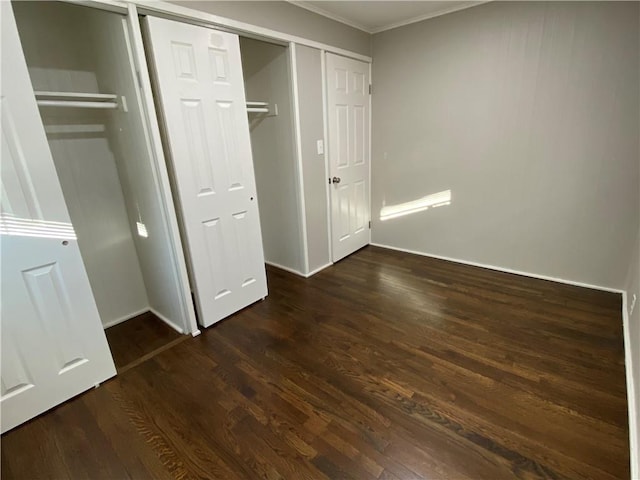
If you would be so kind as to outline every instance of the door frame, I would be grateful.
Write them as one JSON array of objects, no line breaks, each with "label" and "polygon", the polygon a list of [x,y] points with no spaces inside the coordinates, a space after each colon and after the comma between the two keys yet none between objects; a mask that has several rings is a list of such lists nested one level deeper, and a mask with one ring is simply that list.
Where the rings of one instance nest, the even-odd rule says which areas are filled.
[{"label": "door frame", "polygon": [[[139,14],[158,16],[170,19],[230,32],[242,36],[247,36],[261,40],[265,40],[284,45],[292,42],[321,50],[325,50],[340,55],[369,63],[372,61],[372,57],[301,37],[258,26],[248,23],[231,19],[163,1],[149,2],[145,0],[93,0],[91,4],[105,3],[109,5],[135,5]],[[62,0],[66,2],[75,0]]]},{"label": "door frame", "polygon": [[329,52],[369,63],[373,62],[372,57],[317,41],[244,22],[212,14],[160,0],[150,2],[146,0],[57,0],[66,3],[131,15],[133,10],[139,15],[150,15],[193,24],[230,32],[239,35],[280,44],[284,46],[290,43],[294,43]]},{"label": "door frame", "polygon": [[[326,50],[321,50],[322,76],[322,87],[324,135],[324,146],[325,176],[328,181],[325,183],[326,191],[327,213],[327,224],[330,262],[334,265],[333,256],[332,208],[330,175],[331,169],[329,154],[329,137],[328,114],[329,106],[328,102],[327,63],[326,57],[328,53],[336,54],[334,51]],[[350,56],[342,55],[348,58],[361,61],[368,63],[369,83],[371,89],[369,94],[368,103],[369,108],[368,123],[369,164],[368,175],[368,202],[369,220],[370,224],[368,238],[368,244],[372,244],[372,204],[371,200],[372,196],[371,187],[372,165],[372,87],[373,83],[372,74],[372,60],[367,61]]]},{"label": "door frame", "polygon": [[179,231],[177,215],[171,192],[168,169],[163,150],[160,130],[158,125],[150,77],[146,60],[141,29],[135,5],[129,4],[127,8],[126,22],[128,26],[130,47],[136,71],[141,103],[140,107],[143,111],[145,140],[150,156],[149,160],[155,176],[155,182],[158,188],[163,215],[168,226],[172,257],[170,261],[179,280],[179,288],[181,292],[181,309],[185,323],[184,328],[186,333],[196,336],[201,333],[197,324],[195,310],[191,295],[191,288],[188,277],[186,261]]},{"label": "door frame", "polygon": [[370,86],[369,103],[369,168],[369,196],[368,200],[369,206],[369,219],[370,223],[369,234],[369,244],[373,243],[372,242],[372,229],[373,225],[372,216],[372,147],[372,103],[373,89],[372,66],[372,62],[369,62],[369,82]]},{"label": "door frame", "polygon": [[301,236],[301,242],[303,257],[303,269],[302,276],[308,276],[309,270],[309,259],[305,193],[304,186],[303,167],[300,118],[297,66],[296,44],[290,41],[287,45],[288,67],[288,72],[290,79],[290,89],[293,127],[294,154],[297,197],[297,209],[300,222]]},{"label": "door frame", "polygon": [[334,264],[333,257],[333,240],[332,217],[332,212],[330,174],[329,144],[328,107],[327,64],[326,58],[327,50],[322,49],[321,54],[322,97],[323,127],[324,157],[326,183],[325,181],[325,199],[327,211],[326,221],[327,225],[329,261],[332,266]]}]

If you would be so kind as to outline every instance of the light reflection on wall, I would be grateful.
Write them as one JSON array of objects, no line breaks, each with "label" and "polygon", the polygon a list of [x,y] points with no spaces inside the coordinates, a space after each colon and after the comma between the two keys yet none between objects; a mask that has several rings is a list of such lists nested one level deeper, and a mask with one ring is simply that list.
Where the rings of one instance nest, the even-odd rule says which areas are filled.
[{"label": "light reflection on wall", "polygon": [[0,214],[0,235],[25,236],[32,237],[69,239],[74,240],[77,238],[72,223],[30,219],[17,217],[12,214],[4,212]]},{"label": "light reflection on wall", "polygon": [[448,205],[452,202],[451,189],[428,195],[415,200],[395,205],[385,206],[380,210],[380,220],[384,221],[416,213],[441,206]]},{"label": "light reflection on wall", "polygon": [[146,238],[148,237],[148,232],[145,224],[139,221],[137,222],[136,223],[138,236]]}]

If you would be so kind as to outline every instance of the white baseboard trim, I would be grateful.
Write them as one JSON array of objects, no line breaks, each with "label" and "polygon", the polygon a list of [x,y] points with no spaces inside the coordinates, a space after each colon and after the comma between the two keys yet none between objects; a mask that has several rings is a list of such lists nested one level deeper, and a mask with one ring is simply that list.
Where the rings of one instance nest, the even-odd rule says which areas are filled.
[{"label": "white baseboard trim", "polygon": [[634,367],[640,367],[637,365],[633,366],[631,351],[631,344],[629,319],[627,302],[628,298],[627,292],[623,292],[622,311],[625,357],[625,370],[627,390],[628,413],[631,471],[631,478],[636,479],[640,478],[640,458],[638,431],[640,425],[638,425],[638,414],[636,407],[635,399],[637,394],[633,380],[634,376],[633,373]]},{"label": "white baseboard trim", "polygon": [[267,261],[265,261],[265,264],[269,265],[276,268],[283,270],[288,272],[302,277],[307,277],[303,273],[291,268],[283,266],[279,264],[273,262]]},{"label": "white baseboard trim", "polygon": [[110,321],[103,323],[103,329],[106,329],[116,325],[122,323],[147,312],[150,310],[148,306],[138,311]]},{"label": "white baseboard trim", "polygon": [[333,265],[333,264],[334,263],[330,262],[306,274],[305,277],[308,278]]},{"label": "white baseboard trim", "polygon": [[564,284],[620,294],[624,293],[623,289],[618,289],[590,284],[543,275],[506,268],[502,267],[454,258],[433,254],[401,248],[377,243],[370,243],[370,245],[382,248],[433,258],[454,262],[462,264],[484,268],[507,273],[514,274],[544,280],[551,281]]},{"label": "white baseboard trim", "polygon": [[180,334],[184,334],[184,329],[173,322],[153,308],[149,307],[148,311],[152,312],[154,315],[158,317],[158,318]]}]

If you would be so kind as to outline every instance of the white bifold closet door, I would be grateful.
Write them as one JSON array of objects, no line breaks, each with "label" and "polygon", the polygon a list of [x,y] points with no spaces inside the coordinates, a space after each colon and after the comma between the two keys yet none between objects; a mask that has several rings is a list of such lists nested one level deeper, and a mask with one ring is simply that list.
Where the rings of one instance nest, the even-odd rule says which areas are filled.
[{"label": "white bifold closet door", "polygon": [[368,244],[370,240],[369,222],[370,218],[369,197],[370,188],[369,109],[369,64],[333,54],[327,53],[326,58],[329,161],[331,180],[332,184],[330,188],[333,262],[337,261]]},{"label": "white bifold closet door", "polygon": [[1,167],[2,191],[0,222],[1,246],[1,389],[0,404],[2,415],[1,428],[4,432],[116,374],[115,369],[73,229],[37,108],[10,3],[0,2],[2,22],[1,41],[2,73],[0,108],[2,112],[2,163]]},{"label": "white bifold closet door", "polygon": [[266,296],[267,286],[255,184],[238,36],[206,28],[148,16],[145,21],[165,129],[181,211],[183,229],[189,253],[192,279],[194,284],[200,323],[206,327]]}]

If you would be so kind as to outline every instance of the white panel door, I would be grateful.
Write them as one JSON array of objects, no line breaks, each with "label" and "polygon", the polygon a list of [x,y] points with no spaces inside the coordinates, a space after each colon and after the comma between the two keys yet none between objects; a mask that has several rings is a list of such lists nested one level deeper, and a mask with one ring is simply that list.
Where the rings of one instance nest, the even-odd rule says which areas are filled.
[{"label": "white panel door", "polygon": [[2,194],[0,207],[1,315],[1,381],[0,404],[2,433],[113,376],[116,372],[89,283],[38,112],[10,3],[0,2],[2,22],[1,39],[2,76],[0,103],[2,125],[1,138],[1,166]]},{"label": "white panel door", "polygon": [[187,242],[200,324],[206,327],[266,296],[267,287],[245,98],[239,43],[237,35],[159,18],[146,17],[146,25],[170,153],[181,210],[183,229]]},{"label": "white panel door", "polygon": [[369,90],[369,64],[333,54],[327,53],[326,58],[328,131],[329,153],[332,242],[333,262],[337,261],[368,244],[370,240],[369,220],[370,216],[369,193],[370,189],[369,108],[370,103]]}]

